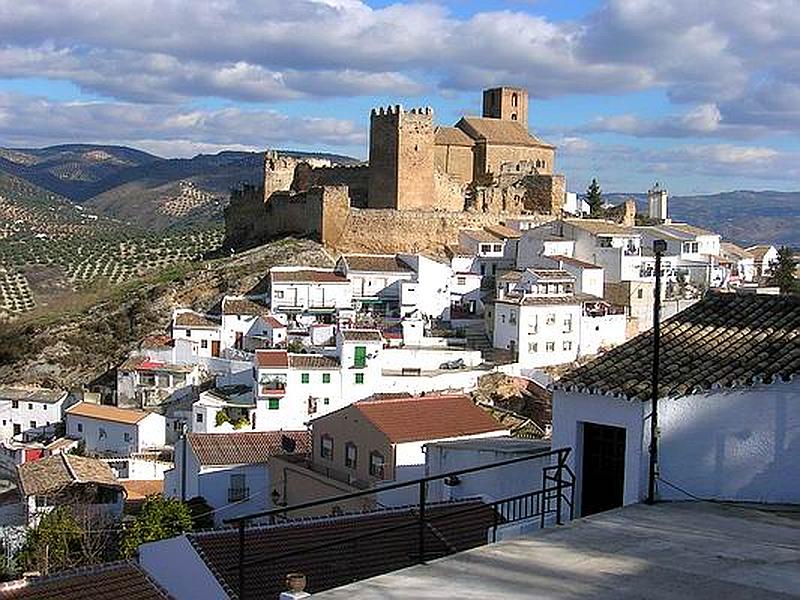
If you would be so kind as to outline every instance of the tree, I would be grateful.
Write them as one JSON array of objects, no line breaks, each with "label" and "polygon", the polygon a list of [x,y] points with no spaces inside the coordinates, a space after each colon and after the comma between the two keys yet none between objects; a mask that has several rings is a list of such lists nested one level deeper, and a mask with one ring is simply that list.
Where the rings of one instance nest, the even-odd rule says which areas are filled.
[{"label": "tree", "polygon": [[120,548],[121,557],[128,558],[134,556],[139,546],[145,543],[173,537],[192,530],[193,526],[191,513],[187,505],[175,499],[158,496],[152,496],[146,499],[141,511],[131,526],[124,531]]},{"label": "tree", "polygon": [[586,200],[590,207],[590,215],[594,217],[598,216],[602,209],[603,204],[602,193],[600,186],[596,178],[593,178],[586,191]]},{"label": "tree", "polygon": [[791,248],[784,246],[778,250],[778,258],[771,263],[771,276],[769,277],[768,284],[774,286],[778,286],[783,294],[797,293],[800,291],[800,286],[795,275],[796,263]]},{"label": "tree", "polygon": [[192,516],[193,530],[198,531],[196,530],[212,529],[214,526],[213,509],[203,496],[196,496],[186,502]]}]

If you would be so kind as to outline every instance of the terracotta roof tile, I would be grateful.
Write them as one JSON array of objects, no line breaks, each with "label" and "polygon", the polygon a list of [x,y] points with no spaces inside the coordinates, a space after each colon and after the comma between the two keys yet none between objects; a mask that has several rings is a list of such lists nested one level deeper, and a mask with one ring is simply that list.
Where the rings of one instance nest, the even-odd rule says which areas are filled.
[{"label": "terracotta roof tile", "polygon": [[202,465],[217,465],[250,464],[266,462],[270,457],[278,454],[301,453],[308,453],[310,445],[310,434],[306,431],[270,431],[264,432],[202,433],[191,433],[187,434],[188,441],[198,459]]},{"label": "terracotta roof tile", "polygon": [[335,357],[311,354],[294,354],[289,356],[289,364],[290,368],[301,369],[324,369],[329,370],[340,368],[340,363]]},{"label": "terracotta roof tile", "polygon": [[344,329],[340,331],[345,341],[365,341],[378,342],[382,341],[380,330],[368,330]]},{"label": "terracotta roof tile", "polygon": [[379,272],[409,273],[414,271],[411,267],[404,262],[396,255],[360,254],[349,254],[342,257],[350,271]]},{"label": "terracotta roof tile", "polygon": [[140,344],[140,348],[145,349],[165,349],[173,346],[173,339],[168,335],[159,334],[157,335],[150,335],[143,338]]},{"label": "terracotta roof tile", "polygon": [[174,322],[175,327],[198,328],[215,328],[219,327],[219,323],[202,314],[191,311],[178,313],[175,317]]},{"label": "terracotta roof tile", "polygon": [[283,350],[256,350],[256,360],[259,367],[268,368],[288,368],[289,364],[287,351]]},{"label": "terracotta roof tile", "polygon": [[108,464],[100,460],[61,453],[35,461],[27,462],[17,466],[17,470],[22,491],[25,496],[45,494],[73,484],[91,482],[120,487],[121,486]]},{"label": "terracotta roof tile", "polygon": [[581,268],[586,269],[602,269],[602,267],[589,262],[580,260],[575,258],[561,255],[551,255],[543,257],[543,258]]},{"label": "terracotta roof tile", "polygon": [[269,309],[265,306],[246,298],[234,297],[224,297],[222,303],[222,315],[229,315],[265,316],[269,314]]},{"label": "terracotta roof tile", "polygon": [[455,127],[437,127],[435,131],[435,144],[443,146],[448,145],[470,147],[475,146],[475,141],[463,131]]},{"label": "terracotta roof tile", "polygon": [[463,229],[460,233],[469,238],[478,242],[493,243],[497,243],[503,241],[503,238],[485,229]]},{"label": "terracotta roof tile", "polygon": [[378,429],[384,433],[394,443],[431,440],[479,434],[502,430],[504,428],[484,411],[475,405],[469,396],[461,394],[435,395],[393,399],[370,399],[357,402],[353,405]]},{"label": "terracotta roof tile", "polygon": [[[795,296],[779,296],[751,294],[711,293],[701,301],[664,322],[661,332],[661,374],[660,397],[676,397],[710,389],[714,386],[735,387],[752,384],[754,380],[790,379],[800,373],[800,298]],[[555,388],[585,390],[619,395],[626,398],[649,400],[652,358],[652,332],[644,333],[567,374],[555,384]]]},{"label": "terracotta roof tile", "polygon": [[[263,557],[263,561],[247,566],[245,574],[245,598],[277,598],[284,588],[286,573],[299,571],[305,574],[308,582],[307,591],[314,594],[358,580],[389,572],[415,564],[419,530],[418,512],[409,507],[389,509],[332,517],[298,519],[277,525],[247,528],[245,535],[245,547],[249,558]],[[426,559],[430,560],[485,544],[494,516],[492,508],[475,498],[460,501],[428,504],[426,514],[429,525],[425,532]],[[236,530],[217,530],[186,535],[191,544],[224,588],[233,596],[238,589],[238,535]],[[354,541],[345,541],[358,535],[357,548],[354,552]],[[331,544],[322,549],[317,546]]]},{"label": "terracotta roof tile", "polygon": [[276,270],[274,269],[270,271],[271,281],[281,283],[301,282],[318,283],[348,283],[347,279],[341,275],[336,273],[331,270],[301,269],[295,270]]},{"label": "terracotta roof tile", "polygon": [[531,146],[552,147],[533,136],[522,123],[508,120],[465,116],[455,126],[474,139],[485,141],[491,144],[523,146]]},{"label": "terracotta roof tile", "polygon": [[62,572],[55,575],[29,580],[12,581],[0,585],[0,600],[110,600],[120,598],[128,600],[169,600],[171,597],[154,583],[137,564],[131,561],[104,564],[87,568]]},{"label": "terracotta roof tile", "polygon": [[74,416],[84,417],[127,424],[136,424],[151,413],[135,409],[125,409],[112,406],[101,405],[85,402],[81,402],[71,407],[66,411],[67,415]]},{"label": "terracotta roof tile", "polygon": [[499,237],[509,239],[519,239],[522,235],[520,231],[503,225],[491,225],[484,228],[484,229],[493,234]]},{"label": "terracotta roof tile", "polygon": [[152,495],[162,494],[164,489],[164,480],[121,480],[120,482],[127,492],[127,501],[138,501],[143,500]]}]

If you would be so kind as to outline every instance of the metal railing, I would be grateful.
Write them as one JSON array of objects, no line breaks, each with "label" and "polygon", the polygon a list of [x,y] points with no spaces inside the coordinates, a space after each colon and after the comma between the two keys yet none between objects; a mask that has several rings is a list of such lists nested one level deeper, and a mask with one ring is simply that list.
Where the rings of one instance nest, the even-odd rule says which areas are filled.
[{"label": "metal railing", "polygon": [[[327,570],[342,569],[338,585],[430,560],[498,540],[498,532],[504,526],[525,521],[543,528],[550,523],[563,524],[565,516],[572,520],[574,512],[575,476],[567,463],[571,448],[562,448],[528,454],[497,462],[395,483],[227,519],[224,523],[238,527],[238,562],[236,572],[237,585],[234,591],[238,600],[248,600],[259,595],[253,589],[257,585],[251,580],[249,594],[247,573],[263,575],[268,566],[281,572],[304,570],[303,563],[311,561],[314,553],[324,553]],[[291,522],[290,513],[309,514],[309,510],[328,505],[335,508],[327,513],[336,515],[341,506],[355,500],[380,500],[382,494],[404,489],[415,495],[416,503],[367,514],[388,513],[393,510],[405,510],[406,517],[395,524],[383,527],[364,527],[359,533],[333,536],[332,540],[279,553],[265,555],[254,548],[248,557],[247,524],[252,521],[275,523],[279,520]],[[541,472],[541,488],[505,498],[486,500],[467,496],[458,502],[430,501],[431,484],[439,482],[448,487],[461,485],[464,476],[530,461],[542,461],[533,467]],[[370,543],[387,544],[386,552],[367,552],[363,550]],[[383,559],[395,551],[395,560]],[[347,558],[337,562],[330,562],[337,556]],[[507,473],[498,473],[498,477],[510,477]]]}]

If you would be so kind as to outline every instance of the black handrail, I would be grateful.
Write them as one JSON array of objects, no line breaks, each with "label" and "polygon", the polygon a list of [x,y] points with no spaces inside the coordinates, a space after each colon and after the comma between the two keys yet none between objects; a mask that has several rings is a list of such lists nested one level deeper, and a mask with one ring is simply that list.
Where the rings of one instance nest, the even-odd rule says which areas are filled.
[{"label": "black handrail", "polygon": [[[474,506],[461,511],[451,512],[441,515],[426,515],[427,495],[427,483],[541,458],[557,457],[556,463],[542,466],[542,489],[512,497],[498,500],[490,504],[493,513],[492,522],[492,541],[496,540],[498,525],[509,521],[497,513],[501,505],[526,497],[538,497],[534,510],[528,515],[514,521],[541,516],[541,528],[545,527],[546,515],[556,512],[556,523],[561,525],[562,500],[567,503],[571,520],[573,513],[575,476],[566,462],[572,448],[561,448],[554,450],[542,451],[494,463],[461,469],[345,494],[225,519],[224,522],[238,524],[238,599],[245,600],[245,571],[249,567],[350,542],[355,542],[366,537],[388,533],[412,526],[418,526],[418,547],[417,558],[419,563],[425,563],[425,533],[431,523],[440,517],[450,517],[475,510]],[[419,501],[417,509],[417,520],[327,542],[276,556],[258,557],[245,561],[245,529],[248,521],[269,517],[272,522],[276,516],[285,515],[290,512],[377,494],[386,491],[415,486],[419,486]],[[551,507],[551,500],[556,500],[555,512]],[[565,490],[569,490],[569,498],[563,497]],[[564,481],[564,472],[569,476],[569,481]],[[550,481],[555,485],[549,486]]]}]

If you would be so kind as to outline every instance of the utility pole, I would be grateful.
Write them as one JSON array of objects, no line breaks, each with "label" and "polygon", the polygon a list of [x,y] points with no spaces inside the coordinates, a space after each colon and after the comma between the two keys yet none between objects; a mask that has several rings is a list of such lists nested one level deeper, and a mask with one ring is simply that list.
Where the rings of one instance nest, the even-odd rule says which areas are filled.
[{"label": "utility pole", "polygon": [[660,364],[660,334],[661,284],[661,267],[662,257],[667,248],[666,240],[654,240],[653,247],[655,258],[655,275],[653,317],[653,360],[652,364],[650,434],[648,491],[646,503],[651,505],[655,503],[656,481],[658,474],[658,407]]}]

